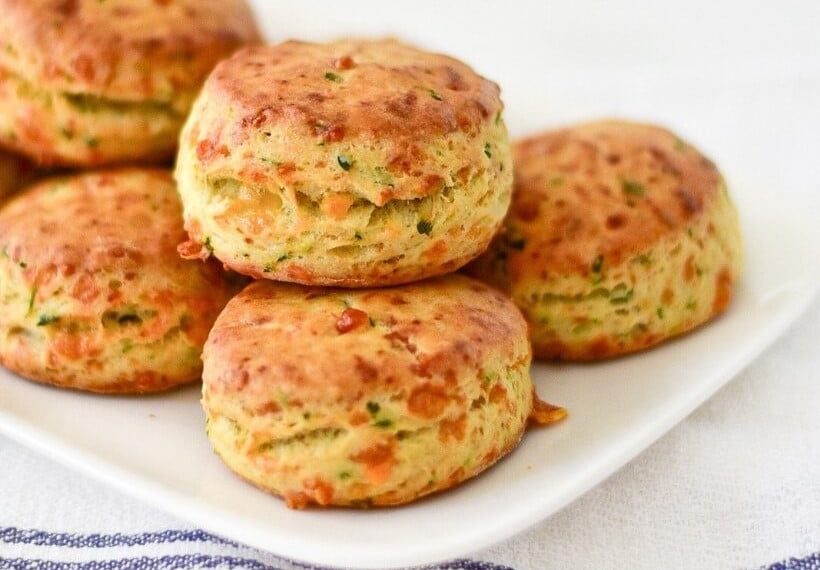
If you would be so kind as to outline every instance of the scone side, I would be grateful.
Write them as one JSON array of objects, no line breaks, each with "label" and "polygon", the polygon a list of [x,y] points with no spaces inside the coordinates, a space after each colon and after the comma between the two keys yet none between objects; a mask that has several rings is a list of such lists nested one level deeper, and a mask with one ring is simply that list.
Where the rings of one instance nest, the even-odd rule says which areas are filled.
[{"label": "scone side", "polygon": [[[251,411],[230,406],[227,415],[220,400],[209,392],[207,378],[203,386],[203,400],[209,437],[215,450],[228,465],[242,477],[263,489],[283,497],[291,506],[302,507],[312,504],[363,507],[401,504],[448,488],[481,472],[515,447],[523,433],[532,404],[532,385],[529,376],[530,348],[522,341],[517,348],[517,360],[509,367],[489,360],[481,369],[466,369],[462,374],[482,377],[463,379],[458,383],[467,389],[455,396],[462,404],[451,408],[447,415],[427,421],[404,410],[406,402],[388,397],[377,400],[364,399],[356,403],[368,427],[345,425],[351,410],[281,408],[284,416],[278,424],[289,426],[286,432],[271,433],[264,418]],[[304,461],[307,453],[315,460]]]},{"label": "scone side", "polygon": [[[183,130],[176,174],[185,209],[186,227],[191,238],[234,270],[256,277],[311,284],[356,286],[396,284],[454,271],[487,247],[509,206],[512,181],[512,161],[506,129],[500,117],[492,118],[475,136],[459,133],[431,139],[423,154],[428,157],[450,152],[439,164],[429,161],[424,166],[437,173],[427,197],[403,200],[392,198],[380,205],[357,193],[359,186],[379,183],[373,176],[391,177],[384,167],[393,151],[389,144],[348,141],[323,145],[292,143],[294,161],[282,156],[274,160],[266,149],[280,143],[258,142],[229,150],[230,158],[205,172],[197,144],[203,110],[210,103],[203,95]],[[312,184],[290,184],[290,172],[313,169],[318,175]],[[469,157],[479,166],[472,172],[455,168],[447,161],[456,156]],[[271,140],[282,142],[289,134],[272,128]]]},{"label": "scone side", "polygon": [[649,248],[631,255],[619,265],[609,268],[605,261],[590,270],[589,276],[556,276],[545,282],[530,280],[513,285],[510,294],[529,322],[535,356],[544,359],[593,360],[612,357],[640,350],[686,332],[706,322],[727,308],[742,268],[742,246],[737,214],[729,199],[725,183],[721,187],[705,210],[683,234],[669,234]]},{"label": "scone side", "polygon": [[[61,166],[88,166],[136,161],[157,162],[171,157],[176,149],[176,136],[183,124],[184,112],[168,103],[160,101],[119,101],[63,92],[52,92],[37,87],[6,70],[0,70],[0,145],[26,155],[39,164]],[[186,97],[193,98],[193,92]]]}]

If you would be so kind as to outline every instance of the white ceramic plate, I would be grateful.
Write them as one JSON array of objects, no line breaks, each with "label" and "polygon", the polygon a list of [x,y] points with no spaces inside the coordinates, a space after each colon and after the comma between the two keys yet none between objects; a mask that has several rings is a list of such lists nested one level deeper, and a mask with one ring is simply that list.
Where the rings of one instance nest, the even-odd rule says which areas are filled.
[{"label": "white ceramic plate", "polygon": [[479,478],[456,489],[403,508],[366,511],[331,510],[295,512],[232,475],[211,452],[204,433],[196,386],[165,395],[144,398],[104,397],[68,392],[33,384],[1,370],[0,428],[3,432],[101,480],[216,533],[289,557],[314,563],[372,568],[421,564],[464,555],[504,539],[549,516],[615,471],[697,407],[765,348],[805,309],[815,293],[816,276],[806,274],[806,261],[812,258],[813,242],[798,222],[783,227],[783,213],[760,201],[743,222],[747,230],[748,268],[731,311],[707,328],[641,355],[593,366],[535,366],[534,374],[540,395],[569,407],[570,419],[554,427],[530,432],[516,452]]},{"label": "white ceramic plate", "polygon": [[[704,146],[731,173],[744,172],[744,181],[733,180],[733,193],[740,206],[746,237],[748,267],[734,303],[726,316],[698,332],[641,355],[593,366],[535,366],[533,373],[541,396],[570,408],[570,419],[555,427],[530,433],[517,451],[481,477],[450,492],[402,508],[361,512],[340,510],[295,512],[233,476],[209,450],[195,387],[160,396],[140,398],[100,397],[61,391],[33,384],[0,370],[0,431],[137,497],[221,535],[295,559],[327,565],[373,568],[407,566],[461,556],[502,540],[551,515],[622,466],[697,407],[778,337],[809,304],[817,289],[817,234],[795,204],[789,209],[775,201],[784,191],[773,186],[762,161],[750,160],[767,140],[742,135],[748,119],[725,112],[732,108],[713,87],[723,85],[720,70],[712,69],[710,81],[691,82],[691,71],[703,80],[710,54],[693,54],[689,68],[672,42],[658,42],[650,57],[635,50],[634,37],[672,37],[691,30],[664,29],[677,17],[660,17],[670,6],[647,3],[640,19],[600,3],[584,14],[584,29],[566,3],[532,2],[499,18],[497,3],[416,1],[401,8],[391,2],[271,2],[257,1],[270,36],[292,35],[315,38],[352,33],[395,33],[463,57],[502,83],[513,133],[520,133],[561,121],[612,113],[648,116],[678,128]],[[607,29],[607,40],[596,43],[587,30]],[[704,45],[715,45],[725,30],[715,28],[715,40]],[[701,49],[696,41],[687,43],[689,51]],[[713,33],[699,25],[700,34]]]}]

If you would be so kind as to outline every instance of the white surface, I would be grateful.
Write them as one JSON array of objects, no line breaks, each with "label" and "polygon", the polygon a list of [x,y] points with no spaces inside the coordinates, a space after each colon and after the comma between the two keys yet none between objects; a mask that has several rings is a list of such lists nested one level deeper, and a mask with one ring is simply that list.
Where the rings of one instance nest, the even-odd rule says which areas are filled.
[{"label": "white surface", "polygon": [[499,561],[518,570],[601,569],[628,568],[632,570],[682,569],[715,570],[759,568],[779,560],[820,552],[820,368],[818,364],[818,340],[820,336],[820,303],[815,302],[811,309],[781,341],[686,420],[606,482],[545,523],[482,555],[482,559]]},{"label": "white surface", "polygon": [[[631,457],[705,398],[797,313],[817,283],[818,233],[803,221],[818,214],[817,132],[820,127],[820,68],[813,40],[818,14],[817,3],[778,3],[776,11],[732,3],[675,4],[645,3],[629,11],[613,3],[510,5],[501,17],[498,3],[467,4],[415,2],[402,10],[394,3],[257,2],[270,12],[269,30],[278,36],[342,35],[350,30],[383,31],[388,24],[402,35],[461,56],[503,84],[511,126],[519,134],[560,122],[615,113],[667,122],[708,151],[726,170],[743,213],[750,253],[747,278],[732,312],[709,329],[645,355],[598,367],[558,369],[538,382],[541,395],[569,406],[573,417],[565,425],[531,435],[517,453],[477,481],[456,491],[406,509],[361,513],[290,513],[275,501],[236,481],[208,451],[193,390],[145,400],[107,399],[73,395],[3,379],[0,423],[55,450],[54,442],[71,440],[85,452],[58,450],[87,469],[105,470],[116,483],[200,524],[284,554],[332,563],[404,564],[424,559],[455,556],[507,537],[565,503]],[[793,418],[786,411],[818,401],[816,361],[809,360],[790,377],[775,378],[770,370],[740,408],[726,403],[699,421],[710,429],[690,429],[633,466],[582,504],[489,556],[520,568],[543,568],[547,558],[584,568],[596,541],[614,555],[627,554],[633,566],[649,550],[660,563],[663,550],[650,544],[652,538],[680,557],[667,567],[687,567],[686,560],[741,560],[728,537],[755,537],[755,547],[817,544],[820,528],[816,508],[796,524],[769,526],[773,515],[798,511],[793,502],[818,505],[816,406]],[[787,488],[775,476],[789,460],[800,468]],[[778,460],[768,468],[749,459],[758,446]],[[727,509],[766,504],[748,521]],[[725,478],[703,476],[723,456],[727,457]],[[770,406],[779,411],[771,430],[759,429]],[[802,529],[805,541],[786,533],[775,541],[776,529]],[[717,427],[749,411],[734,431]],[[760,494],[744,496],[744,481],[757,484]],[[799,553],[772,549],[772,556],[756,564]],[[115,473],[99,464],[101,456],[121,466]],[[36,423],[45,434],[18,428]],[[655,467],[650,476],[639,468],[648,461]],[[732,535],[732,527],[759,531]],[[229,512],[237,507],[246,515],[239,520]],[[729,469],[744,462],[753,472]],[[249,530],[246,516],[261,521]]]}]

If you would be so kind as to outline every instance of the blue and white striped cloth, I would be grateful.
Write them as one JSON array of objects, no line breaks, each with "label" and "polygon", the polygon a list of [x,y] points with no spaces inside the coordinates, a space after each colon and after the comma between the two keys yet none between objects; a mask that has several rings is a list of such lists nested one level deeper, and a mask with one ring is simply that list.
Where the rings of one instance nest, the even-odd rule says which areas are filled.
[{"label": "blue and white striped cloth", "polygon": [[[0,531],[0,570],[173,570],[192,569],[289,570],[328,570],[317,566],[275,558],[271,555],[199,530],[167,530],[134,534],[86,534],[54,533],[40,530],[3,527]],[[515,570],[509,567],[489,562],[466,559],[460,559],[428,567],[423,570]],[[793,558],[761,567],[766,570],[820,570],[820,552],[801,558]]]},{"label": "blue and white striped cloth", "polygon": [[[284,560],[200,530],[167,530],[134,534],[86,534],[54,533],[40,530],[5,527],[0,529],[0,570],[174,570],[191,569],[290,570],[328,570],[314,565]],[[488,562],[465,559],[460,559],[424,568],[426,570],[515,570],[509,567]],[[762,567],[766,570],[820,570],[820,552],[801,558],[793,558]]]},{"label": "blue and white striped cloth", "polygon": [[[282,570],[328,570],[321,567],[282,559],[200,530],[167,530],[134,534],[86,534],[54,533],[40,530],[6,527],[0,529],[0,570],[171,570],[195,568],[201,569]],[[514,570],[508,567],[487,562],[460,559],[425,568],[428,570]]]}]

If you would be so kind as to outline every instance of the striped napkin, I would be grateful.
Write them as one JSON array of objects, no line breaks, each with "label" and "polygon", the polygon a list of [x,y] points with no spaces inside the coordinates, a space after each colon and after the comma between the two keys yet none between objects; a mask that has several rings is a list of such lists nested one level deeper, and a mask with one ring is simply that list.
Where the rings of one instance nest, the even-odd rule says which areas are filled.
[{"label": "striped napkin", "polygon": [[[166,530],[133,534],[86,534],[56,533],[39,530],[5,527],[0,529],[0,569],[17,570],[27,569],[50,570],[109,570],[132,569],[136,570],[206,568],[230,568],[252,570],[327,570],[322,567],[286,560],[208,533],[201,530]],[[462,559],[427,567],[427,570],[513,570],[508,567],[486,562]]]},{"label": "striped napkin", "polygon": [[[5,527],[0,529],[0,570],[119,570],[123,569],[144,570],[163,570],[199,568],[258,570],[328,570],[317,566],[282,559],[199,530],[167,530],[134,534],[84,534],[56,533],[39,530]],[[460,559],[423,568],[427,570],[514,570],[510,567],[482,561]],[[820,570],[820,552],[801,558],[793,558],[762,567],[761,570]]]}]

